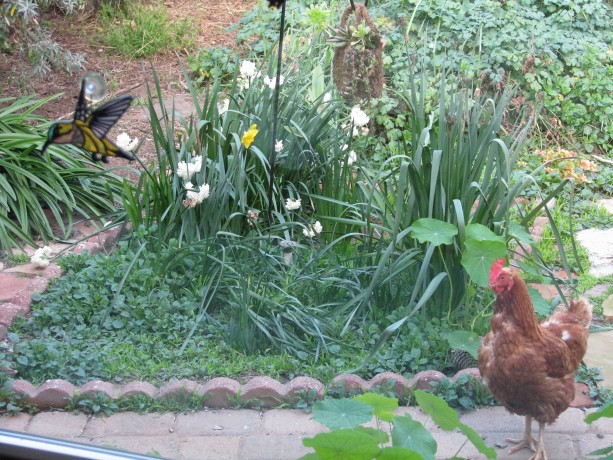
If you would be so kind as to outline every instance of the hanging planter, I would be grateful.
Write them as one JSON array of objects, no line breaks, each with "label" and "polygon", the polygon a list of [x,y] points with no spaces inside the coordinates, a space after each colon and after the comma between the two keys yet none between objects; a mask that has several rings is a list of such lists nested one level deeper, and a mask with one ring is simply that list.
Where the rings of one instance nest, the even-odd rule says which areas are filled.
[{"label": "hanging planter", "polygon": [[382,92],[384,82],[382,57],[383,47],[382,39],[369,14],[365,4],[357,4],[348,6],[342,15],[340,27],[333,30],[333,34],[328,40],[335,48],[333,63],[333,79],[338,90],[344,98],[357,102],[379,97]]}]

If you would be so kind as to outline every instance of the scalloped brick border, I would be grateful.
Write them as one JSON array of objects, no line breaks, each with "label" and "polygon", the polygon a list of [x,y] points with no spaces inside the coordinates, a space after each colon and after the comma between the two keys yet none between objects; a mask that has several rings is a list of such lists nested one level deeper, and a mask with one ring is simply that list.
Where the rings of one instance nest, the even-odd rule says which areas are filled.
[{"label": "scalloped brick border", "polygon": [[[243,384],[227,377],[219,377],[200,383],[190,380],[174,380],[158,388],[151,383],[136,381],[120,385],[98,380],[91,381],[79,387],[61,379],[48,380],[38,387],[25,380],[15,380],[12,387],[13,391],[24,396],[27,403],[40,409],[64,409],[69,403],[70,399],[79,394],[92,396],[102,393],[112,400],[139,395],[162,400],[179,400],[194,396],[203,397],[203,406],[215,408],[229,408],[238,405],[256,407],[274,407],[286,403],[295,403],[301,398],[301,394],[315,390],[314,399],[323,399],[326,388],[321,381],[305,376],[297,377],[284,384],[272,378],[258,376]],[[410,379],[392,372],[380,373],[367,381],[354,374],[343,374],[334,378],[327,388],[349,392],[363,393],[394,381],[392,389],[398,397],[407,397],[414,389],[429,389],[431,384],[447,377],[439,371],[427,370],[418,373]],[[0,325],[9,327],[14,317],[27,315],[30,311],[32,292],[44,292],[50,279],[61,277],[61,268],[56,264],[51,264],[41,272],[41,276],[32,279],[28,286],[20,291],[8,302],[0,304]],[[91,255],[109,248],[119,235],[119,228],[113,228],[90,238],[74,247],[74,253],[80,253],[87,249]],[[585,384],[577,384],[577,396],[571,407],[591,407],[593,401],[585,396],[590,393]],[[449,379],[454,382],[463,375],[467,374],[480,379],[479,369],[471,368],[462,370]]]}]

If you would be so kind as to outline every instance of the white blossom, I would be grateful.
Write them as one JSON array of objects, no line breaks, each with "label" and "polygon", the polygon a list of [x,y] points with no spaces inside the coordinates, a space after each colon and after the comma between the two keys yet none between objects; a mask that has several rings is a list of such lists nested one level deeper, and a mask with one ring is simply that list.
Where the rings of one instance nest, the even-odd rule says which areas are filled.
[{"label": "white blossom", "polygon": [[330,92],[326,92],[324,95],[323,99],[323,103],[326,103],[330,101],[331,99],[331,94]]},{"label": "white blossom", "polygon": [[193,158],[193,162],[187,163],[184,161],[179,162],[177,166],[176,172],[178,176],[182,178],[183,180],[188,181],[194,173],[199,172],[202,168],[202,156],[197,156]]},{"label": "white blossom", "polygon": [[131,139],[127,133],[123,132],[117,136],[116,142],[117,146],[124,150],[129,152],[133,150],[138,144],[139,139],[137,138]]},{"label": "white blossom", "polygon": [[275,144],[275,151],[276,153],[280,153],[283,149],[284,147],[283,140],[277,140]]},{"label": "white blossom", "polygon": [[304,228],[302,232],[305,237],[313,238],[315,235],[315,234],[314,230],[310,227],[308,228]]},{"label": "white blossom", "polygon": [[217,104],[219,114],[222,115],[226,113],[228,111],[229,107],[229,99],[226,98],[221,101],[218,101]]},{"label": "white blossom", "polygon": [[353,150],[352,149],[349,153],[347,161],[348,166],[349,165],[353,165],[357,159],[357,155],[355,151]]},{"label": "white blossom", "polygon": [[295,200],[293,200],[289,198],[287,198],[285,206],[286,210],[290,211],[298,209],[301,207],[301,199],[299,198]]},{"label": "white blossom", "polygon": [[[272,90],[274,90],[276,86],[276,77],[272,79],[270,78],[266,75],[263,80],[265,85],[266,85]],[[284,78],[282,74],[279,81],[281,86],[284,82]]]},{"label": "white blossom", "polygon": [[251,61],[245,60],[241,62],[240,67],[240,74],[243,78],[247,79],[250,79],[257,76],[259,73],[256,68],[256,64]]},{"label": "white blossom", "polygon": [[366,125],[370,122],[370,118],[360,107],[356,106],[352,108],[350,116],[352,122],[354,126],[361,127]]},{"label": "white blossom", "polygon": [[314,223],[316,224],[310,225],[302,231],[304,236],[309,238],[313,238],[317,235],[321,233],[323,230],[323,228],[319,220]]},{"label": "white blossom", "polygon": [[[210,186],[205,183],[200,186],[197,192],[193,190],[188,190],[186,194],[187,195],[187,199],[183,201],[184,206],[187,207],[194,208],[198,204],[202,203],[205,199],[209,197],[210,190]],[[191,183],[187,183],[185,188],[187,188],[187,184],[192,185]]]},{"label": "white blossom", "polygon": [[44,246],[44,247],[37,249],[34,254],[31,258],[31,262],[35,267],[40,268],[46,268],[49,264],[49,259],[51,255],[51,250],[48,246]]}]

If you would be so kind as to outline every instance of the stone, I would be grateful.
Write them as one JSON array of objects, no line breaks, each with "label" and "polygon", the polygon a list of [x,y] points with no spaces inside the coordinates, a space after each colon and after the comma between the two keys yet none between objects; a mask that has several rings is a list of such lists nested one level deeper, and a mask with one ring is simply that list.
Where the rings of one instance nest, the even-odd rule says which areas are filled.
[{"label": "stone", "polygon": [[389,382],[393,382],[392,390],[398,398],[407,398],[410,394],[411,389],[409,380],[398,374],[391,372],[385,372],[376,375],[371,379],[369,385],[370,389],[377,387],[388,388]]},{"label": "stone", "polygon": [[226,460],[232,460],[240,458],[239,451],[242,437],[236,436],[224,436],[222,443],[218,437],[182,437],[178,444],[178,451],[177,455],[170,457],[179,460],[205,459]]},{"label": "stone", "polygon": [[539,216],[535,218],[533,225],[530,230],[530,234],[531,233],[535,242],[540,242],[545,227],[549,221],[547,217],[543,216]]},{"label": "stone", "polygon": [[[149,435],[136,437],[119,435],[113,436],[107,436],[100,438],[95,438],[95,444],[101,445],[124,451],[147,455],[154,457],[160,457],[170,459],[188,459],[189,457],[177,457],[178,445],[178,440],[172,439],[165,437],[153,436]],[[193,459],[199,458],[197,457],[190,457]],[[76,441],[85,442],[78,439]]]},{"label": "stone", "polygon": [[319,380],[309,377],[303,376],[299,376],[286,383],[284,386],[284,394],[286,402],[295,402],[306,396],[308,397],[311,390],[315,390],[314,399],[323,399],[325,387]]},{"label": "stone", "polygon": [[431,382],[439,382],[441,379],[446,378],[445,375],[438,371],[432,370],[428,370],[420,372],[411,378],[410,383],[411,387],[414,389],[428,390],[432,389]]},{"label": "stone", "polygon": [[613,391],[613,355],[610,350],[613,350],[613,330],[591,333],[588,338],[588,345],[586,354],[584,358],[585,363],[590,367],[599,367],[604,378],[602,384]]},{"label": "stone", "polygon": [[0,302],[9,302],[21,291],[27,288],[30,282],[30,278],[25,277],[21,277],[15,274],[6,273],[5,271],[0,274]]},{"label": "stone", "polygon": [[157,393],[157,397],[161,399],[184,401],[192,395],[202,395],[203,393],[202,385],[198,384],[194,381],[182,379],[183,380],[174,380],[162,386]]},{"label": "stone", "polygon": [[584,408],[593,407],[594,401],[590,396],[590,391],[588,385],[582,382],[575,382],[575,396],[572,402],[571,401],[570,407],[577,408]]},{"label": "stone", "polygon": [[613,323],[613,295],[610,295],[603,301],[602,305],[604,321],[608,323]]},{"label": "stone", "polygon": [[1,429],[19,432],[25,432],[32,418],[32,416],[24,412],[20,412],[14,415],[4,414],[0,415],[0,427]]},{"label": "stone", "polygon": [[246,384],[242,388],[240,397],[240,401],[253,407],[274,407],[279,405],[283,402],[285,393],[284,388],[277,380],[269,377],[254,377]]},{"label": "stone", "polygon": [[370,385],[360,377],[354,374],[341,374],[333,379],[332,382],[331,387],[339,389],[344,392],[348,394],[358,394],[366,392],[370,389]]},{"label": "stone", "polygon": [[611,214],[613,214],[613,198],[608,198],[610,199],[603,199],[598,201],[597,204],[604,208]]},{"label": "stone", "polygon": [[139,414],[132,412],[122,412],[106,417],[95,417],[90,420],[85,429],[83,436],[90,438],[96,438],[112,436],[157,436],[167,438],[172,435],[168,430],[174,426],[174,414]]},{"label": "stone", "polygon": [[313,420],[313,414],[309,414],[302,410],[292,409],[274,409],[265,412],[263,418],[265,433],[286,434],[307,434],[311,436],[318,433],[328,431],[325,426]]},{"label": "stone", "polygon": [[27,428],[27,433],[56,437],[76,437],[81,436],[88,422],[88,416],[84,414],[72,412],[64,412],[52,411],[50,412],[42,412],[34,416]]},{"label": "stone", "polygon": [[231,405],[231,401],[235,399],[240,392],[240,384],[235,380],[223,377],[217,377],[219,378],[214,378],[205,383],[202,388],[205,396],[205,403],[207,407],[227,407]]},{"label": "stone", "polygon": [[294,460],[303,456],[308,453],[312,453],[314,449],[305,447],[302,442],[304,438],[303,436],[289,435],[278,435],[274,436],[262,435],[255,435],[242,438],[241,447],[237,458],[244,460]]},{"label": "stone", "polygon": [[58,379],[46,380],[30,397],[26,398],[27,402],[36,406],[41,409],[60,408],[65,408],[70,400],[77,390],[77,387],[64,380]]},{"label": "stone", "polygon": [[586,229],[577,232],[577,239],[587,251],[590,262],[590,268],[589,273],[594,276],[599,277],[607,276],[613,274],[613,229],[602,230],[600,229]]},{"label": "stone", "polygon": [[130,382],[122,386],[119,390],[119,397],[126,397],[137,396],[141,395],[153,399],[158,389],[152,384],[147,382],[133,381],[135,382]]},{"label": "stone", "polygon": [[590,289],[584,292],[583,296],[589,298],[598,297],[604,295],[608,290],[609,286],[605,284],[598,284],[596,285]]},{"label": "stone", "polygon": [[259,411],[251,410],[230,410],[200,411],[188,414],[177,414],[174,427],[174,433],[178,435],[203,436],[219,436],[264,434],[264,424]]},{"label": "stone", "polygon": [[11,325],[13,320],[15,316],[24,316],[29,312],[29,308],[11,303],[2,303],[0,306],[0,325],[7,327]]}]

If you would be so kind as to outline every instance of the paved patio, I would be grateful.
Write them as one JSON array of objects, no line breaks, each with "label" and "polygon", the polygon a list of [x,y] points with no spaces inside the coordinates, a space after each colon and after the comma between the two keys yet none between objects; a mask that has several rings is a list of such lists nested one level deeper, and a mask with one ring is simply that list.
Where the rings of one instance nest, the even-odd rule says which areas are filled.
[{"label": "paved patio", "polygon": [[[302,444],[302,440],[327,429],[311,419],[312,415],[301,410],[275,409],[266,411],[246,410],[205,410],[191,413],[143,414],[125,412],[106,417],[93,417],[82,414],[59,412],[43,412],[33,416],[21,413],[15,416],[6,415],[0,416],[0,429],[64,439],[81,443],[98,445],[177,460],[235,459],[248,460],[272,460],[295,459],[309,452]],[[590,451],[613,445],[613,419],[601,419],[588,426],[583,420],[588,411],[571,408],[562,414],[556,423],[547,427],[545,440],[549,458],[555,460],[586,458]],[[510,446],[506,437],[521,437],[523,430],[523,418],[509,414],[502,407],[492,407],[464,414],[460,419],[481,434],[487,444],[496,448],[499,459],[527,459],[530,453],[526,450],[510,456],[506,453]],[[446,459],[457,455],[474,460],[484,458],[468,443],[458,451],[466,439],[461,433],[441,431],[419,408],[399,408],[397,414],[410,413],[413,418],[423,423],[433,434],[438,444],[437,459]],[[535,423],[532,430],[536,436],[537,428]]]}]

